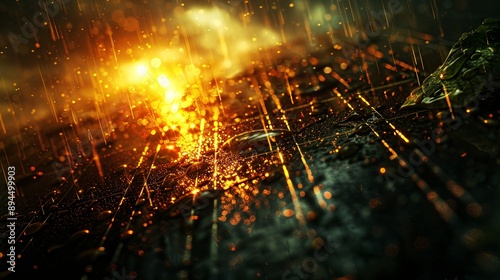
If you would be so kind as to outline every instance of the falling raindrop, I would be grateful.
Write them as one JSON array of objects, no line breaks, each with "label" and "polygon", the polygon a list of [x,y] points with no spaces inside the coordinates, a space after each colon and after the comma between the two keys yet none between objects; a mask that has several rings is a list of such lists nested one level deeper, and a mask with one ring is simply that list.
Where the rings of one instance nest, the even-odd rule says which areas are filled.
[{"label": "falling raindrop", "polygon": [[95,261],[99,256],[103,256],[105,252],[101,249],[90,248],[78,254],[75,258],[75,262],[80,265],[84,265],[89,264]]},{"label": "falling raindrop", "polygon": [[24,232],[27,236],[33,235],[37,233],[43,228],[48,225],[46,223],[38,222],[34,222],[36,223],[31,223],[31,224],[27,226]]},{"label": "falling raindrop", "polygon": [[89,235],[90,234],[90,230],[84,229],[85,230],[80,230],[72,234],[69,238],[67,242],[70,243],[79,241],[84,237]]},{"label": "falling raindrop", "polygon": [[120,235],[121,236],[121,240],[124,241],[125,241],[129,239],[134,235],[134,231],[129,229],[130,230],[128,230]]},{"label": "falling raindrop", "polygon": [[140,198],[135,204],[136,207],[139,207],[145,204],[147,201],[145,198]]},{"label": "falling raindrop", "polygon": [[108,219],[112,217],[113,216],[113,212],[110,210],[105,210],[98,214],[97,219],[99,221],[107,220]]},{"label": "falling raindrop", "polygon": [[191,193],[182,197],[177,199],[175,203],[171,205],[167,211],[169,217],[174,218],[182,217],[186,218],[190,216],[192,210],[198,211],[202,210],[207,207],[211,201],[215,199],[221,194],[221,190],[204,190],[206,191],[201,191],[194,194]]},{"label": "falling raindrop", "polygon": [[64,247],[65,249],[66,244],[57,244],[52,246],[47,249],[47,253],[52,254],[50,253],[54,253],[63,249]]},{"label": "falling raindrop", "polygon": [[263,181],[264,183],[269,184],[273,183],[279,180],[284,178],[284,177],[283,173],[276,171],[269,173],[269,176],[265,176],[265,179]]},{"label": "falling raindrop", "polygon": [[292,136],[295,133],[288,130],[255,130],[253,131],[245,132],[235,136],[223,143],[222,149],[230,151],[234,153],[238,153],[244,155],[255,155],[269,151],[271,148],[269,147],[275,147],[277,142],[284,141],[288,137]]}]

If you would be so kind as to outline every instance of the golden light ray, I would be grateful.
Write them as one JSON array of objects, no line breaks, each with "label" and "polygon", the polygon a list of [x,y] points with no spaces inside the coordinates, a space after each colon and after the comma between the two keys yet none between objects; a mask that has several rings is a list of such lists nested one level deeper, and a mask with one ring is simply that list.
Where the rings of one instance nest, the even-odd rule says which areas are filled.
[{"label": "golden light ray", "polygon": [[291,196],[292,202],[294,206],[296,219],[298,220],[300,225],[304,225],[306,224],[304,215],[302,212],[299,200],[296,192],[295,187],[290,177],[290,175],[288,169],[285,164],[285,162],[283,156],[281,152],[278,152],[278,154],[282,167],[290,194]]}]

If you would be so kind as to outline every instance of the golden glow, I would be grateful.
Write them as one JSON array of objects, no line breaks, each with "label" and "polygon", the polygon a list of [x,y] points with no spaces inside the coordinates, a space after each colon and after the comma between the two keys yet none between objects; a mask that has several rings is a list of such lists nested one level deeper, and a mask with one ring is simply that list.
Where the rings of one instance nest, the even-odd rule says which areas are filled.
[{"label": "golden glow", "polygon": [[157,80],[160,85],[161,86],[165,88],[166,88],[170,85],[170,81],[169,80],[165,75],[161,74],[162,75],[158,76]]},{"label": "golden glow", "polygon": [[390,160],[393,160],[398,157],[398,155],[394,149],[392,149],[388,143],[386,141],[382,139],[381,141],[386,148],[391,152]]},{"label": "golden glow", "polygon": [[177,113],[179,109],[179,104],[177,103],[173,103],[175,104],[172,104],[171,108],[171,112],[173,113]]},{"label": "golden glow", "polygon": [[180,95],[179,93],[172,89],[169,89],[165,94],[165,101],[168,103],[173,103]]},{"label": "golden glow", "polygon": [[141,76],[142,76],[146,75],[148,71],[147,67],[143,65],[138,65],[136,69],[138,75],[139,74]]},{"label": "golden glow", "polygon": [[160,58],[156,57],[152,59],[151,62],[151,66],[154,68],[159,68],[161,66],[162,62]]},{"label": "golden glow", "polygon": [[[188,150],[197,144],[200,136],[192,133],[193,129],[198,129],[204,116],[210,111],[218,109],[212,105],[219,101],[222,89],[211,82],[215,79],[219,81],[233,77],[251,67],[261,58],[260,53],[262,49],[276,46],[283,38],[266,26],[243,22],[226,11],[217,7],[210,8],[193,5],[188,8],[179,8],[174,11],[171,42],[161,43],[157,45],[148,43],[143,45],[116,46],[116,78],[111,85],[112,70],[103,67],[88,74],[104,89],[113,92],[119,92],[118,97],[127,99],[132,117],[141,116],[135,121],[138,125],[151,127],[156,135],[164,135],[170,129],[174,128],[183,138],[186,147],[175,146],[175,149]],[[158,29],[161,34],[166,33]]]},{"label": "golden glow", "polygon": [[200,53],[207,54],[207,58],[211,60],[211,69],[216,76],[228,78],[233,76],[239,73],[247,67],[252,65],[252,52],[261,48],[266,48],[274,46],[280,42],[282,38],[268,27],[256,24],[246,24],[223,9],[217,7],[207,8],[199,8],[193,7],[180,14],[178,20],[185,27],[185,31],[190,38],[192,38],[191,43],[197,46]]},{"label": "golden glow", "polygon": [[453,120],[455,119],[454,114],[453,108],[451,102],[447,89],[444,84],[442,84],[445,98],[447,105],[451,114],[451,116]]}]

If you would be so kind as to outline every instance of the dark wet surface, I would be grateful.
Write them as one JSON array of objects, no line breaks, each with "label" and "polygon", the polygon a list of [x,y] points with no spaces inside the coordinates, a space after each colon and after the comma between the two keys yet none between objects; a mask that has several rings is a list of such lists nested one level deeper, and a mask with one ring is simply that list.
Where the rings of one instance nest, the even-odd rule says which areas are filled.
[{"label": "dark wet surface", "polygon": [[[276,63],[265,60],[258,66],[222,83],[227,95],[221,104],[211,101],[204,106],[223,106],[224,112],[207,110],[203,115],[195,109],[197,122],[186,131],[180,131],[182,127],[162,129],[139,122],[150,112],[138,106],[133,117],[126,99],[116,103],[105,118],[117,128],[103,138],[100,119],[82,120],[78,126],[68,121],[58,125],[48,118],[22,126],[18,138],[4,142],[5,159],[19,170],[15,179],[18,186],[16,240],[18,259],[15,274],[1,274],[9,279],[52,277],[75,279],[498,279],[500,275],[499,220],[500,175],[498,91],[487,88],[493,94],[473,108],[457,108],[452,120],[445,109],[398,110],[408,95],[443,59],[435,45],[445,50],[452,45],[436,39],[425,45],[424,35],[417,38],[428,69],[415,68],[412,50],[406,39],[392,41],[391,45],[375,42],[376,47],[361,48],[359,59],[349,60],[323,37],[319,36],[321,44],[307,47],[307,41],[288,43],[274,49],[281,51]],[[2,241],[0,271],[6,271],[6,244]],[[448,30],[465,31],[449,23],[443,27]],[[450,19],[461,12],[450,10],[446,16]],[[473,22],[481,22],[480,16],[472,13]],[[401,28],[412,28],[399,18]],[[446,38],[456,41],[458,34]],[[293,52],[304,47],[306,52]]]}]

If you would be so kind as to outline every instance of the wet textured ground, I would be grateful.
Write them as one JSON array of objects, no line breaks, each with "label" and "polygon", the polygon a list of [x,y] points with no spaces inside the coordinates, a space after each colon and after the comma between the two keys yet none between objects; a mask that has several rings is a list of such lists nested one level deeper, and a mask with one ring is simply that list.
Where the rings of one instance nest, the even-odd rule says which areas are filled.
[{"label": "wet textured ground", "polygon": [[[267,61],[235,78],[223,81],[224,98],[220,104],[212,101],[205,105],[220,108],[195,117],[204,120],[192,126],[187,134],[171,129],[151,131],[164,124],[147,125],[136,120],[148,117],[148,111],[137,108],[133,117],[127,102],[117,102],[105,120],[114,126],[105,140],[100,133],[102,124],[94,118],[80,119],[77,125],[70,122],[55,123],[49,118],[21,127],[19,137],[5,142],[4,152],[9,165],[17,167],[17,219],[16,235],[18,260],[15,274],[1,272],[9,280],[60,276],[71,279],[496,279],[500,277],[499,217],[500,175],[498,91],[488,86],[491,97],[477,102],[478,106],[455,110],[453,119],[448,118],[447,110],[398,110],[405,99],[427,73],[415,67],[413,51],[406,40],[393,40],[391,45],[363,48],[357,59],[347,60],[339,48],[320,36],[318,43],[303,52],[296,52],[297,46],[306,46],[307,42],[292,42],[276,48],[280,52],[275,61]],[[433,44],[418,38],[419,47],[430,68],[437,67],[440,55]],[[2,240],[0,271],[7,270],[5,245]]]},{"label": "wet textured ground", "polygon": [[[175,278],[198,279],[387,279],[493,279],[499,272],[498,248],[495,240],[499,233],[497,199],[499,190],[497,129],[498,111],[494,99],[483,101],[480,108],[472,113],[457,117],[456,122],[443,124],[433,111],[398,111],[399,106],[415,83],[412,72],[405,69],[396,72],[381,68],[381,77],[392,77],[389,81],[380,81],[378,89],[364,86],[365,73],[359,72],[360,88],[348,90],[332,80],[320,83],[317,91],[301,93],[298,106],[283,98],[282,110],[272,109],[267,120],[260,115],[239,117],[240,121],[226,120],[219,131],[222,139],[216,151],[210,144],[214,133],[208,129],[193,131],[203,136],[200,141],[209,143],[197,152],[180,156],[176,152],[176,144],[184,139],[173,130],[163,137],[152,135],[144,127],[129,125],[106,142],[96,138],[92,144],[100,159],[101,171],[91,159],[82,154],[72,176],[63,168],[55,169],[50,153],[35,153],[36,147],[25,146],[24,154],[35,162],[43,176],[29,175],[17,181],[25,214],[19,217],[19,274],[48,275],[65,272],[70,278],[84,275],[90,279],[144,279]],[[72,129],[63,127],[39,135],[27,128],[24,134],[50,141],[60,138],[59,132]],[[114,123],[130,123],[130,117],[119,111],[114,116]],[[276,107],[270,93],[263,93],[265,107]],[[316,75],[325,68],[308,65],[305,69]],[[173,147],[155,149],[165,138]],[[223,144],[232,135],[240,135]],[[142,151],[136,147],[150,147]]]}]

